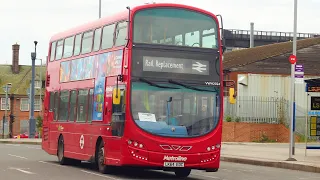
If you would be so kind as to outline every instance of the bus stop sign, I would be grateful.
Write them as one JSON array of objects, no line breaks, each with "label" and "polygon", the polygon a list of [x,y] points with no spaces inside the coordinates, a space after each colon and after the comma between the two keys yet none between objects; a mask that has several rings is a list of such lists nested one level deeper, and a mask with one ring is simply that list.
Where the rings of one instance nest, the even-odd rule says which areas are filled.
[{"label": "bus stop sign", "polygon": [[295,64],[297,60],[296,56],[294,55],[290,55],[289,57],[289,61],[291,64]]}]

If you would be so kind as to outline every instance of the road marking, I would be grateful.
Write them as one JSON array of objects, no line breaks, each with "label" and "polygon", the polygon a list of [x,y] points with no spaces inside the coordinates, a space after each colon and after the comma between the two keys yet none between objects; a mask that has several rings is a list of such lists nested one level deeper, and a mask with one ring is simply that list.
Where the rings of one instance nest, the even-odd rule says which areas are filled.
[{"label": "road marking", "polygon": [[[26,174],[35,174],[35,173],[21,169],[22,168],[17,168],[11,167],[8,169],[16,170]],[[25,168],[28,169],[30,168]]]},{"label": "road marking", "polygon": [[20,146],[20,144],[5,144],[8,146]]},{"label": "road marking", "polygon": [[120,179],[115,178],[108,176],[104,175],[95,173],[89,171],[81,170],[83,172],[89,174],[98,176],[111,179],[116,180],[122,180]]},{"label": "road marking", "polygon": [[19,158],[24,159],[28,159],[28,158],[20,156],[9,154],[8,155],[10,156]]},{"label": "road marking", "polygon": [[60,165],[48,162],[42,161],[38,161],[38,162],[46,164],[48,164],[59,167],[63,167]]},{"label": "road marking", "polygon": [[37,149],[41,150],[42,149],[38,147],[28,146],[27,147],[27,148],[32,149]]},{"label": "road marking", "polygon": [[203,177],[213,179],[221,179],[219,177],[213,176],[209,176],[196,173],[191,173],[191,175],[194,175]]}]

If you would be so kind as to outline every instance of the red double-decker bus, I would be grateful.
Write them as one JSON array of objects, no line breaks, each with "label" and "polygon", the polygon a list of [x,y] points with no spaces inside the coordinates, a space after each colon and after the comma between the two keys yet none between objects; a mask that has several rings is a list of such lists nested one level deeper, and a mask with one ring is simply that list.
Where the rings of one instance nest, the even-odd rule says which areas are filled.
[{"label": "red double-decker bus", "polygon": [[123,12],[112,16],[99,19],[55,35],[50,40],[48,57],[45,102],[45,116],[43,124],[42,149],[52,155],[57,155],[59,162],[63,164],[85,161],[90,161],[95,164],[101,173],[107,173],[113,166],[127,166],[174,171],[178,177],[187,177],[193,168],[208,171],[217,171],[219,167],[222,128],[223,100],[223,87],[222,64],[223,44],[221,40],[219,22],[216,15],[199,8],[177,4],[147,4],[128,9]]}]

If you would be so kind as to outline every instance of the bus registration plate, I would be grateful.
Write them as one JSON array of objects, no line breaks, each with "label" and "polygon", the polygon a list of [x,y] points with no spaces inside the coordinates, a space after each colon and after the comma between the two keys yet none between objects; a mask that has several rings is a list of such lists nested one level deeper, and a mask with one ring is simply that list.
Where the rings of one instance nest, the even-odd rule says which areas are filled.
[{"label": "bus registration plate", "polygon": [[164,162],[164,167],[184,167],[184,162]]}]

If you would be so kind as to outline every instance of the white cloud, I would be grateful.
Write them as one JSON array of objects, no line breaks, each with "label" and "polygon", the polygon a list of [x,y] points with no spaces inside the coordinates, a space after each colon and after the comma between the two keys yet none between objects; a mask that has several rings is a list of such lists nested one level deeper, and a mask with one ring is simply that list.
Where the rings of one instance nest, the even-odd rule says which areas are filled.
[{"label": "white cloud", "polygon": [[[38,48],[38,58],[45,58],[47,54],[49,39],[53,34],[98,18],[98,0],[28,0],[0,0],[0,27],[1,31],[0,52],[1,53],[0,64],[11,63],[12,53],[11,45],[17,42],[21,45],[20,52],[20,64],[31,64],[30,52],[34,50],[33,41],[35,40],[39,41]],[[223,16],[225,28],[232,29],[250,29],[250,22],[255,22],[255,29],[269,31],[287,31],[291,32],[293,28],[293,0],[270,0],[266,1],[248,0],[190,0],[155,0],[155,2],[169,2],[180,3],[195,6]],[[298,1],[298,32],[320,33],[320,24],[315,21],[320,17],[320,13],[317,9],[320,5],[320,0]],[[145,0],[102,0],[102,15],[106,16],[122,10],[127,6],[131,6],[153,1]]]}]

